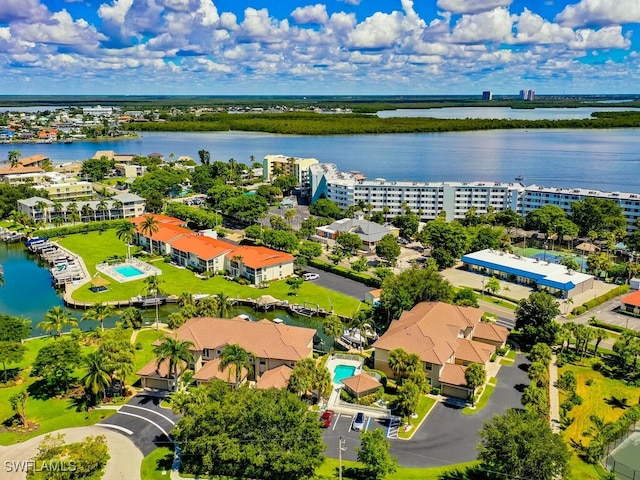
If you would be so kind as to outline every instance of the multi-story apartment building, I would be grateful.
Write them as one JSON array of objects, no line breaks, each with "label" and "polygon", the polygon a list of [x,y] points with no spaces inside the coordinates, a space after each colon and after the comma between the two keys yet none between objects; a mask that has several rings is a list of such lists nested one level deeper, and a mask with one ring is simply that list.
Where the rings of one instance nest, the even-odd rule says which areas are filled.
[{"label": "multi-story apartment building", "polygon": [[431,220],[436,218],[441,212],[445,212],[448,220],[464,218],[465,214],[471,207],[476,207],[477,213],[486,213],[491,206],[495,212],[507,209],[519,210],[519,195],[525,188],[518,183],[474,182],[424,182],[388,181],[381,178],[369,180],[357,172],[340,172],[334,164],[318,164],[310,167],[310,181],[312,201],[325,197],[335,202],[343,209],[361,203],[372,205],[374,211],[381,211],[387,207],[389,216],[400,215],[406,207],[419,214],[422,220]]},{"label": "multi-story apartment building", "polygon": [[627,224],[627,231],[629,232],[637,230],[637,219],[640,218],[640,193],[608,192],[592,189],[574,188],[576,189],[549,187],[534,185],[526,187],[522,195],[521,209],[518,213],[525,215],[529,212],[536,209],[549,204],[555,205],[561,208],[567,214],[571,214],[571,203],[589,198],[600,198],[613,200],[622,208]]},{"label": "multi-story apartment building", "polygon": [[303,187],[308,187],[309,183],[309,167],[313,165],[318,164],[318,160],[314,158],[304,158],[290,157],[283,155],[266,155],[263,161],[263,177],[265,181],[272,181],[278,174],[295,176]]},{"label": "multi-story apartment building", "polygon": [[614,200],[622,209],[627,222],[627,233],[637,230],[637,221],[640,216],[640,193],[607,192],[598,190],[545,187],[534,185],[526,187],[519,183],[479,182],[424,182],[390,181],[381,178],[370,180],[357,172],[340,172],[335,164],[314,164],[309,167],[309,187],[312,202],[324,197],[335,202],[343,209],[359,204],[372,205],[374,211],[386,210],[391,217],[402,213],[405,206],[420,215],[421,220],[432,220],[445,211],[447,220],[462,219],[470,208],[475,207],[479,214],[487,212],[490,206],[495,212],[510,209],[524,216],[530,211],[548,204],[556,205],[563,209],[567,214],[571,214],[571,203],[591,197]]},{"label": "multi-story apartment building", "polygon": [[82,181],[72,181],[74,182],[53,183],[51,184],[47,183],[35,186],[36,189],[47,191],[49,199],[55,201],[70,200],[82,198],[92,197],[94,193],[92,182]]}]

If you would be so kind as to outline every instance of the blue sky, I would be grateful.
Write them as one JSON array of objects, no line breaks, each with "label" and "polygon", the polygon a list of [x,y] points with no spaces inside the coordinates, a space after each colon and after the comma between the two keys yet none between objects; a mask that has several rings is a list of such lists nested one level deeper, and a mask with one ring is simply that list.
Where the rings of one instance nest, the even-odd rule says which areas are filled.
[{"label": "blue sky", "polygon": [[535,89],[538,94],[640,93],[640,0],[333,0],[0,0],[0,86],[3,94],[142,94],[267,95],[477,94],[484,89],[499,94],[516,94],[521,88]]}]

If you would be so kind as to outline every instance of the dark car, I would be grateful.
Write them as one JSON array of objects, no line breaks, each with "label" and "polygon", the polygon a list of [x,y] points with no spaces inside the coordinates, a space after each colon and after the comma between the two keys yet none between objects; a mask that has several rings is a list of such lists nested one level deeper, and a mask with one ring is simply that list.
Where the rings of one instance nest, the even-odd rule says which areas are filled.
[{"label": "dark car", "polygon": [[330,410],[325,410],[327,411],[324,411],[320,418],[320,425],[322,428],[326,428],[330,427],[333,420],[334,415],[335,415],[334,411]]}]

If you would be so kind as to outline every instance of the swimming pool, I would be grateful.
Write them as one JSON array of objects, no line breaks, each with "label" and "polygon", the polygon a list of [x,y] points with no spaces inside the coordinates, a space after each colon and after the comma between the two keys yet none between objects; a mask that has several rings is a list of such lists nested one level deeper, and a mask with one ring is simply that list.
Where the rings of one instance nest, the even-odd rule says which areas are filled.
[{"label": "swimming pool", "polygon": [[113,267],[113,270],[123,276],[128,278],[137,276],[144,275],[143,271],[131,265],[121,265],[119,266]]},{"label": "swimming pool", "polygon": [[351,377],[355,374],[356,368],[355,366],[339,364],[334,367],[333,384],[341,384],[341,380]]}]

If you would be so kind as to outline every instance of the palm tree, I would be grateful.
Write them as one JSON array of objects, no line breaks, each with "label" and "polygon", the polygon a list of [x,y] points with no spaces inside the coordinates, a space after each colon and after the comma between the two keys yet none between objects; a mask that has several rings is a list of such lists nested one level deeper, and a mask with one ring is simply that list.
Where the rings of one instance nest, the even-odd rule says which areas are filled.
[{"label": "palm tree", "polygon": [[153,243],[152,236],[159,231],[159,223],[157,219],[152,215],[145,215],[144,220],[140,224],[140,230],[145,236],[149,238],[149,249],[150,253],[153,253]]},{"label": "palm tree", "polygon": [[333,339],[333,346],[335,346],[336,338],[342,336],[344,332],[344,327],[342,322],[340,318],[336,315],[329,315],[324,319],[323,324],[323,333]]},{"label": "palm tree", "polygon": [[113,306],[101,303],[97,303],[94,307],[86,311],[82,318],[83,320],[87,320],[99,322],[101,327],[101,330],[104,331],[104,320],[111,316],[115,314],[115,310]]},{"label": "palm tree", "polygon": [[164,293],[160,286],[162,280],[156,275],[145,277],[144,281],[145,285],[144,289],[145,291],[145,295],[154,294],[155,303],[155,316],[156,330],[160,329],[159,328],[159,314],[158,295],[162,295]]},{"label": "palm tree", "polygon": [[12,150],[8,152],[8,160],[10,164],[10,168],[14,168],[18,166],[20,157],[21,157],[21,152],[16,150]]},{"label": "palm tree", "polygon": [[[247,351],[237,344],[233,344],[224,346],[220,359],[219,370],[223,371],[229,366],[228,377],[228,382],[231,382],[231,373],[233,369],[235,379],[235,387],[237,388],[247,376],[251,375],[253,371],[253,365],[256,359],[255,355]],[[245,368],[247,372],[247,374],[244,378],[242,373]]]},{"label": "palm tree", "polygon": [[89,221],[91,218],[94,214],[94,211],[92,207],[87,203],[82,206],[81,211],[81,212],[84,217],[88,217]]},{"label": "palm tree", "polygon": [[103,219],[104,221],[105,213],[105,212],[109,213],[110,218],[110,214],[107,202],[103,199],[97,204],[96,209],[96,211],[100,213],[102,221]]},{"label": "palm tree", "polygon": [[54,339],[62,334],[61,332],[65,326],[70,326],[74,327],[78,325],[78,323],[76,319],[72,317],[68,311],[59,306],[55,306],[46,313],[44,317],[45,320],[39,323],[35,328],[41,329],[48,333],[52,331],[56,332]]},{"label": "palm tree", "polygon": [[47,220],[48,207],[48,203],[46,201],[40,200],[35,205],[36,209],[41,211],[42,213],[42,220],[46,222]]},{"label": "palm tree", "polygon": [[136,226],[132,222],[124,221],[116,227],[116,234],[117,238],[123,241],[127,244],[127,258],[130,258],[130,251],[131,245],[136,234]]},{"label": "palm tree", "polygon": [[477,363],[472,363],[465,369],[465,381],[467,385],[472,389],[472,405],[475,405],[475,395],[476,389],[484,384],[486,380],[486,371],[484,365]]},{"label": "palm tree", "polygon": [[113,200],[111,209],[114,210],[118,210],[119,212],[117,219],[118,218],[124,218],[123,206],[124,206],[123,202],[119,200]]},{"label": "palm tree", "polygon": [[188,305],[194,305],[195,303],[193,296],[190,292],[182,292],[179,296],[178,300],[178,304],[180,307],[184,307]]},{"label": "palm tree", "polygon": [[79,221],[81,220],[78,211],[78,207],[76,203],[72,202],[73,203],[68,204],[66,208],[66,215],[67,221],[71,221],[74,224]]},{"label": "palm tree", "polygon": [[154,354],[157,356],[156,365],[159,370],[162,363],[168,361],[168,371],[172,375],[174,383],[174,390],[177,390],[179,371],[179,367],[183,362],[189,365],[193,359],[190,347],[194,346],[193,342],[189,341],[183,341],[173,337],[165,337],[160,344],[154,348]]},{"label": "palm tree", "polygon": [[397,348],[390,351],[388,361],[390,369],[394,372],[396,380],[400,379],[405,375],[407,366],[407,352],[401,348]]},{"label": "palm tree", "polygon": [[103,398],[106,397],[106,388],[111,385],[111,378],[105,367],[105,362],[103,356],[97,351],[88,354],[83,360],[83,362],[87,368],[87,373],[81,378],[85,391],[85,393],[90,394],[95,403],[96,394],[101,391],[103,392]]},{"label": "palm tree", "polygon": [[217,295],[218,307],[218,314],[221,318],[225,318],[229,317],[231,304],[230,297],[223,292],[221,292]]},{"label": "palm tree", "polygon": [[135,329],[140,328],[143,322],[142,314],[137,308],[133,307],[128,307],[121,312],[120,320],[117,325],[121,328],[130,328]]},{"label": "palm tree", "polygon": [[602,341],[607,339],[611,337],[610,336],[609,334],[606,330],[598,328],[599,329],[595,329],[595,340],[594,351],[594,355],[597,355],[597,350],[599,346],[599,345]]}]

